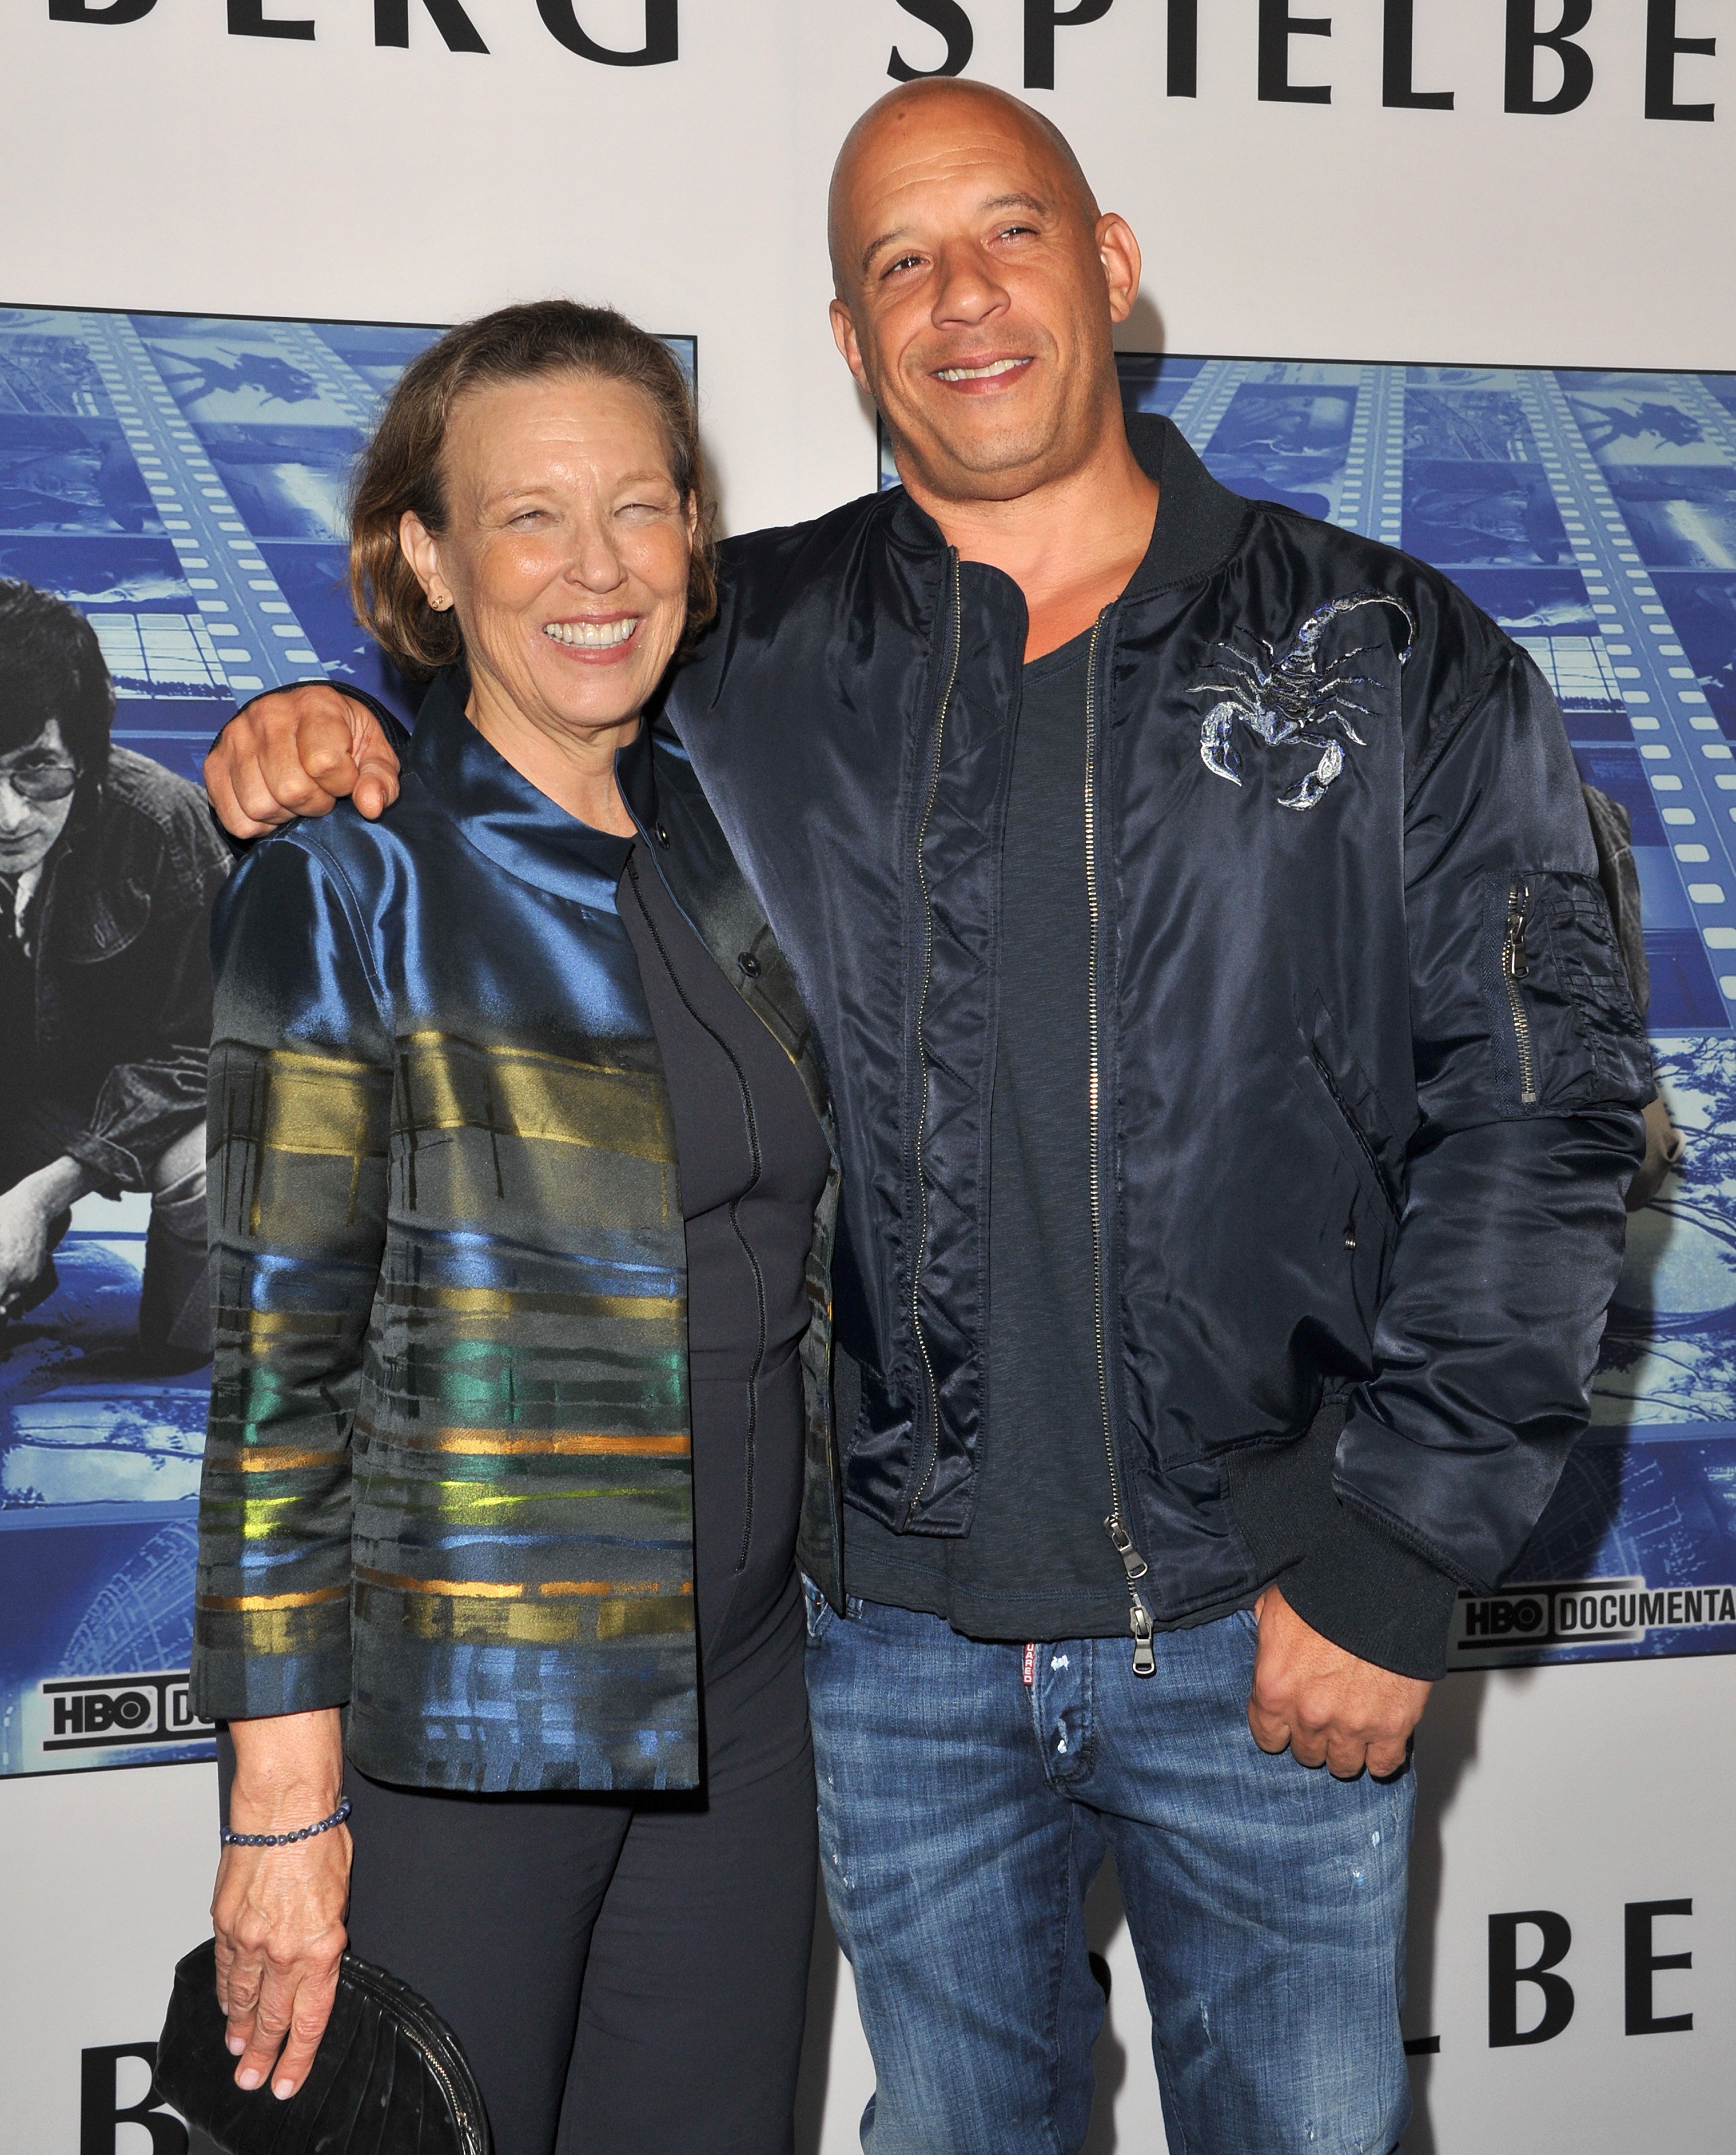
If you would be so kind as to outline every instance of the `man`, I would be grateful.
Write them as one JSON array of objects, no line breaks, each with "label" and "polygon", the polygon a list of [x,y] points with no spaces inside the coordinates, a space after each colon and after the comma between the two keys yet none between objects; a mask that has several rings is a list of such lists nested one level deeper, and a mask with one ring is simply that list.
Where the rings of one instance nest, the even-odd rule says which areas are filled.
[{"label": "man", "polygon": [[152,1198],[138,1323],[141,1349],[153,1368],[190,1367],[210,1354],[205,1258],[205,1089],[211,1003],[206,944],[209,903],[229,864],[196,788],[146,759],[110,745],[113,689],[91,625],[69,606],[22,582],[0,580],[0,1325],[28,1313],[57,1283],[51,1257],[83,1195],[149,1190]]},{"label": "man", "polygon": [[[1084,1892],[1112,1850],[1146,1985],[1172,2147],[1387,2151],[1407,2116],[1396,1984],[1411,1798],[1406,1747],[1442,1657],[1456,1581],[1491,1584],[1517,1556],[1580,1428],[1649,1083],[1560,719],[1529,662],[1442,578],[1388,550],[1217,487],[1166,421],[1122,419],[1110,337],[1138,292],[1139,252],[1046,120],[986,87],[927,81],[892,92],[852,130],[831,192],[837,341],[892,432],[904,488],[727,547],[722,618],[669,710],[808,997],[838,1112],[848,1192],[836,1288],[844,1546],[810,1523],[811,1673],[827,1884],[879,2079],[863,2137],[875,2155],[1078,2148],[1102,2004],[1085,1958]],[[387,744],[358,708],[302,689],[252,706],[207,765],[224,820],[245,836],[350,789],[374,813],[393,791]]]}]

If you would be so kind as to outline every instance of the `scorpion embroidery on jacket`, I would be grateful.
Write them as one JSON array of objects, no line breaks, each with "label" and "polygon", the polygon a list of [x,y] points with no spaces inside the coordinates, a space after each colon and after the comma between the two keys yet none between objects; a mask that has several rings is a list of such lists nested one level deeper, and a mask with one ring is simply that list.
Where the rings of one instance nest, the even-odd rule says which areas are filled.
[{"label": "scorpion embroidery on jacket", "polygon": [[1344,745],[1366,745],[1352,720],[1371,715],[1350,692],[1371,685],[1370,678],[1354,671],[1355,663],[1371,646],[1361,646],[1337,658],[1326,658],[1322,648],[1326,628],[1340,617],[1372,605],[1394,607],[1406,620],[1407,635],[1398,663],[1406,664],[1414,646],[1417,622],[1407,607],[1390,595],[1368,590],[1329,601],[1313,612],[1282,651],[1263,639],[1242,634],[1256,653],[1226,643],[1215,647],[1221,660],[1216,676],[1186,693],[1217,699],[1201,724],[1200,752],[1207,770],[1240,786],[1242,758],[1236,744],[1235,728],[1241,724],[1268,748],[1299,745],[1322,751],[1314,766],[1278,799],[1279,806],[1300,811],[1315,806],[1345,766]]}]

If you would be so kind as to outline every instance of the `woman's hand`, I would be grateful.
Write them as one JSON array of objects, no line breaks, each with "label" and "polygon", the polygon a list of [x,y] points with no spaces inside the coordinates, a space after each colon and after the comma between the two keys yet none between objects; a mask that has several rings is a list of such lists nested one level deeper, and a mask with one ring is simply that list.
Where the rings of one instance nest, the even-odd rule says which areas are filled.
[{"label": "woman's hand", "polygon": [[[257,2089],[270,2076],[274,2095],[285,2100],[299,2089],[312,2062],[335,2000],[340,1958],[344,1948],[352,1843],[346,1827],[338,1826],[305,1841],[273,1848],[224,1847],[213,1904],[218,1999],[228,2019],[228,2047],[239,2059],[234,2079],[243,2089]],[[342,1765],[339,1713],[330,1710],[230,1723],[238,1759],[228,1822],[233,1832],[267,1833],[292,1831],[330,1815],[341,1801]]]}]

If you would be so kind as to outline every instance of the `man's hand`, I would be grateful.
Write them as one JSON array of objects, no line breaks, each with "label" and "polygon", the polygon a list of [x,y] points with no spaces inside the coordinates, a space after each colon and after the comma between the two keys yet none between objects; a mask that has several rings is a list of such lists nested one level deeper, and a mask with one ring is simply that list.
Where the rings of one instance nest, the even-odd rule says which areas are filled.
[{"label": "man's hand", "polygon": [[366,707],[329,687],[308,683],[260,697],[229,722],[205,760],[203,773],[207,792],[223,826],[238,838],[256,838],[300,816],[321,816],[330,811],[339,797],[350,796],[364,816],[374,820],[397,797],[399,764],[376,719]]},{"label": "man's hand", "polygon": [[1643,1111],[1647,1146],[1646,1158],[1631,1178],[1626,1191],[1626,1209],[1631,1212],[1641,1209],[1657,1195],[1671,1171],[1679,1166],[1687,1146],[1682,1133],[1672,1125],[1667,1106],[1661,1096],[1654,1098]]},{"label": "man's hand", "polygon": [[1336,1778],[1354,1779],[1365,1769],[1376,1778],[1392,1775],[1405,1765],[1409,1737],[1420,1719],[1431,1687],[1429,1682],[1402,1676],[1356,1657],[1319,1634],[1290,1608],[1278,1585],[1273,1585],[1254,1604],[1259,1630],[1255,1671],[1247,1715],[1250,1728],[1261,1749],[1276,1754],[1288,1748],[1305,1766],[1327,1765]]},{"label": "man's hand", "polygon": [[48,1229],[52,1216],[35,1196],[28,1180],[0,1195],[0,1312],[7,1308],[16,1297],[40,1276],[48,1257]]},{"label": "man's hand", "polygon": [[50,1231],[54,1224],[91,1185],[91,1178],[79,1163],[68,1157],[30,1175],[0,1194],[0,1317],[8,1313],[13,1304],[42,1274],[50,1254]]}]

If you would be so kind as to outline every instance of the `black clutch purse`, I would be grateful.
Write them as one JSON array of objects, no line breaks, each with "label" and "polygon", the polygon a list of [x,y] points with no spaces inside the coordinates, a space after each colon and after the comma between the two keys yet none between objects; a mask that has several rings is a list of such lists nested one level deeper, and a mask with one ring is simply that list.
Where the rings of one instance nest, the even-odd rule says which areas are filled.
[{"label": "black clutch purse", "polygon": [[311,2068],[294,2096],[282,2101],[266,2086],[248,2093],[234,2084],[235,2060],[225,2045],[226,2022],[217,1997],[213,1941],[207,1940],[177,1963],[172,1999],[157,2049],[155,2087],[163,2099],[228,2155],[490,2155],[489,2132],[476,2084],[456,2038],[426,2000],[392,1975],[346,1953],[341,1962],[335,2003]]}]

